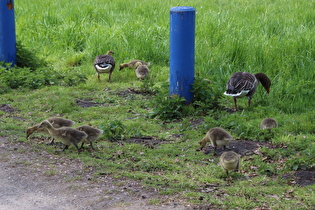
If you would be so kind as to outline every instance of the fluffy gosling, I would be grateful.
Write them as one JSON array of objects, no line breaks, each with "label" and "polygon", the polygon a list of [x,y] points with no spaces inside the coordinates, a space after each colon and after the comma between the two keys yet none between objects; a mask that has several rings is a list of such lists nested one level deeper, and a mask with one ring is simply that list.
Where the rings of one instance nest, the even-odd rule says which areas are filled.
[{"label": "fluffy gosling", "polygon": [[239,170],[240,159],[240,155],[233,151],[227,151],[229,152],[224,152],[220,157],[219,162],[221,166],[226,172],[227,178],[228,176],[228,171],[234,170],[237,171]]},{"label": "fluffy gosling", "polygon": [[[83,125],[76,128],[76,129],[80,131],[82,131],[86,133],[88,135],[86,139],[90,144],[91,149],[93,149],[94,151],[94,146],[93,148],[92,142],[99,138],[99,137],[103,132],[104,131],[87,125]],[[80,149],[82,149],[84,144],[84,140],[81,145]]]},{"label": "fluffy gosling", "polygon": [[219,127],[214,127],[209,130],[206,135],[199,143],[201,147],[200,149],[202,149],[206,146],[207,142],[211,142],[211,144],[214,148],[214,154],[216,154],[216,150],[218,146],[223,146],[224,150],[226,149],[226,146],[233,138],[228,132],[223,129]]},{"label": "fluffy gosling", "polygon": [[135,71],[136,73],[137,78],[140,80],[141,80],[147,77],[148,76],[150,71],[149,70],[147,66],[142,64],[141,62],[137,62],[136,65],[137,67]]},{"label": "fluffy gosling", "polygon": [[[74,121],[67,119],[59,117],[51,117],[47,119],[46,120],[50,122],[54,128],[66,127],[70,127],[74,125],[75,124]],[[41,124],[37,124],[37,125],[30,127],[29,126],[26,130],[26,138],[28,139],[29,136],[36,131],[37,132],[49,133],[47,129],[43,128],[39,128],[37,127]],[[53,145],[54,143],[54,139],[52,139],[52,141],[48,144]]]},{"label": "fluffy gosling", "polygon": [[276,120],[272,118],[266,118],[261,122],[260,127],[262,130],[266,129],[270,130],[270,129],[278,127],[278,124]]},{"label": "fluffy gosling", "polygon": [[88,136],[86,133],[73,128],[68,127],[54,128],[50,122],[46,120],[45,120],[37,127],[39,128],[43,128],[47,129],[51,136],[56,139],[60,140],[65,146],[62,151],[66,150],[71,144],[75,146],[78,151],[79,154],[80,152],[80,151],[78,147],[78,143],[79,143],[86,139]]},{"label": "fluffy gosling", "polygon": [[133,60],[127,63],[123,63],[119,65],[119,70],[121,70],[125,68],[130,68],[135,69],[137,68],[136,63],[139,62],[143,65],[149,66],[150,64],[150,62],[146,62],[139,60]]}]

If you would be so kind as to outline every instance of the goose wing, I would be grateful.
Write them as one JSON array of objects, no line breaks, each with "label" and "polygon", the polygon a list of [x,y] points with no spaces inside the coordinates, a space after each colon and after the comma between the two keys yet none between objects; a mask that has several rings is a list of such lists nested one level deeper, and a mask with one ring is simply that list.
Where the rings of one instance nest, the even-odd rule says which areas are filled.
[{"label": "goose wing", "polygon": [[253,74],[245,72],[237,72],[231,76],[226,86],[226,90],[224,94],[227,95],[235,97],[252,96],[253,93],[255,92],[258,82],[256,78]]}]

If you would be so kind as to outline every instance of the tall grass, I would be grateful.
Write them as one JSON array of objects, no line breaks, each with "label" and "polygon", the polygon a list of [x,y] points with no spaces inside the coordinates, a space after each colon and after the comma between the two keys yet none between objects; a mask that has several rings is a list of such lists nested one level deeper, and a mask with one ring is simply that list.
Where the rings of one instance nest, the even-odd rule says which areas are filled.
[{"label": "tall grass", "polygon": [[314,15],[315,1],[308,1],[304,0],[297,2],[293,0],[259,1],[240,0],[228,1],[167,1],[147,1],[135,2],[123,0],[110,1],[93,0],[79,1],[81,0],[67,1],[58,0],[42,1],[37,0],[29,2],[16,0],[15,4],[17,32],[17,38],[24,45],[37,52],[39,56],[52,63],[58,71],[66,70],[67,65],[80,64],[76,67],[82,72],[89,74],[93,73],[92,62],[95,56],[104,53],[108,50],[116,51],[115,58],[118,63],[136,59],[151,61],[153,72],[157,72],[157,78],[164,81],[168,75],[168,70],[164,68],[168,66],[169,58],[169,11],[171,7],[182,5],[192,6],[196,8],[196,75],[216,81],[218,91],[223,91],[226,82],[231,74],[237,71],[264,72],[272,78],[272,91],[268,98],[270,104],[288,113],[306,111],[315,105],[315,101],[310,96],[315,79],[314,67],[315,13]]}]

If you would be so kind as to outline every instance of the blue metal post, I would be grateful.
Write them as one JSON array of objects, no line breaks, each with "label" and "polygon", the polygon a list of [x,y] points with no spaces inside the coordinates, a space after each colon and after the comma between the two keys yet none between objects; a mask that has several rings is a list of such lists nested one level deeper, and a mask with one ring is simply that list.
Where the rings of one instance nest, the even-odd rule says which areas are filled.
[{"label": "blue metal post", "polygon": [[16,60],[16,38],[15,29],[14,8],[14,1],[12,0],[2,0],[0,3],[0,62],[11,63],[15,66]]},{"label": "blue metal post", "polygon": [[193,98],[193,94],[191,91],[194,80],[195,42],[195,9],[192,7],[182,6],[171,8],[170,13],[170,95],[178,95],[185,98],[187,103],[191,102]]}]

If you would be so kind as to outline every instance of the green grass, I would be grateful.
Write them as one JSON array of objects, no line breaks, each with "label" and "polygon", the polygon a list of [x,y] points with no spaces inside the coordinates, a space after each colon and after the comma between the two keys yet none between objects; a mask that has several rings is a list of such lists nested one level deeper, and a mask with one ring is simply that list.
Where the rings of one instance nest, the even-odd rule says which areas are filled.
[{"label": "green grass", "polygon": [[[314,206],[314,185],[305,187],[291,186],[282,176],[297,169],[314,170],[315,101],[312,97],[314,82],[315,53],[314,49],[315,1],[260,1],[256,0],[212,1],[148,1],[134,2],[122,0],[107,2],[98,0],[74,1],[16,1],[15,7],[17,39],[19,43],[19,59],[24,58],[20,69],[0,69],[1,104],[7,104],[19,111],[13,112],[0,111],[1,136],[6,136],[12,141],[29,142],[37,151],[44,150],[53,154],[55,149],[35,140],[25,140],[25,128],[51,116],[62,116],[74,120],[77,126],[89,123],[106,131],[97,143],[98,149],[92,152],[85,151],[78,155],[73,147],[62,155],[72,158],[79,158],[95,170],[95,178],[104,173],[123,179],[136,179],[148,188],[153,188],[162,195],[172,195],[186,203],[231,209],[235,208],[246,209],[261,208],[284,209],[309,208]],[[169,8],[179,5],[188,5],[196,8],[196,55],[195,72],[197,79],[195,86],[199,102],[185,107],[176,99],[161,95],[169,76]],[[219,158],[196,151],[198,143],[209,129],[218,125],[226,129],[236,138],[263,142],[267,139],[280,148],[261,148],[259,153],[242,158],[242,174],[232,173],[233,183],[225,182],[225,173],[217,164]],[[242,111],[230,114],[224,108],[233,108],[233,99],[222,95],[229,77],[235,71],[264,72],[272,79],[271,93],[267,95],[260,86],[252,101],[252,106],[247,108],[247,99],[237,100]],[[151,78],[146,84],[138,81],[132,70],[114,71],[111,84],[106,82],[108,75],[101,75],[102,82],[98,83],[92,63],[96,55],[102,54],[113,49],[117,65],[133,59],[140,59],[151,62]],[[163,139],[162,144],[156,145],[129,144],[126,139],[134,136],[153,136],[157,139]],[[258,125],[264,117],[276,118],[280,126],[270,133],[261,131]],[[172,118],[180,119],[166,122],[158,118],[152,118],[157,112],[169,118],[177,107],[181,112]],[[78,99],[100,103],[97,107],[82,108],[77,103]],[[158,95],[133,94],[127,90],[149,90]],[[212,81],[208,86],[200,82],[202,77]],[[165,201],[151,199],[151,204],[159,204]],[[55,175],[53,169],[45,175]],[[164,105],[171,106],[171,111]]]}]

